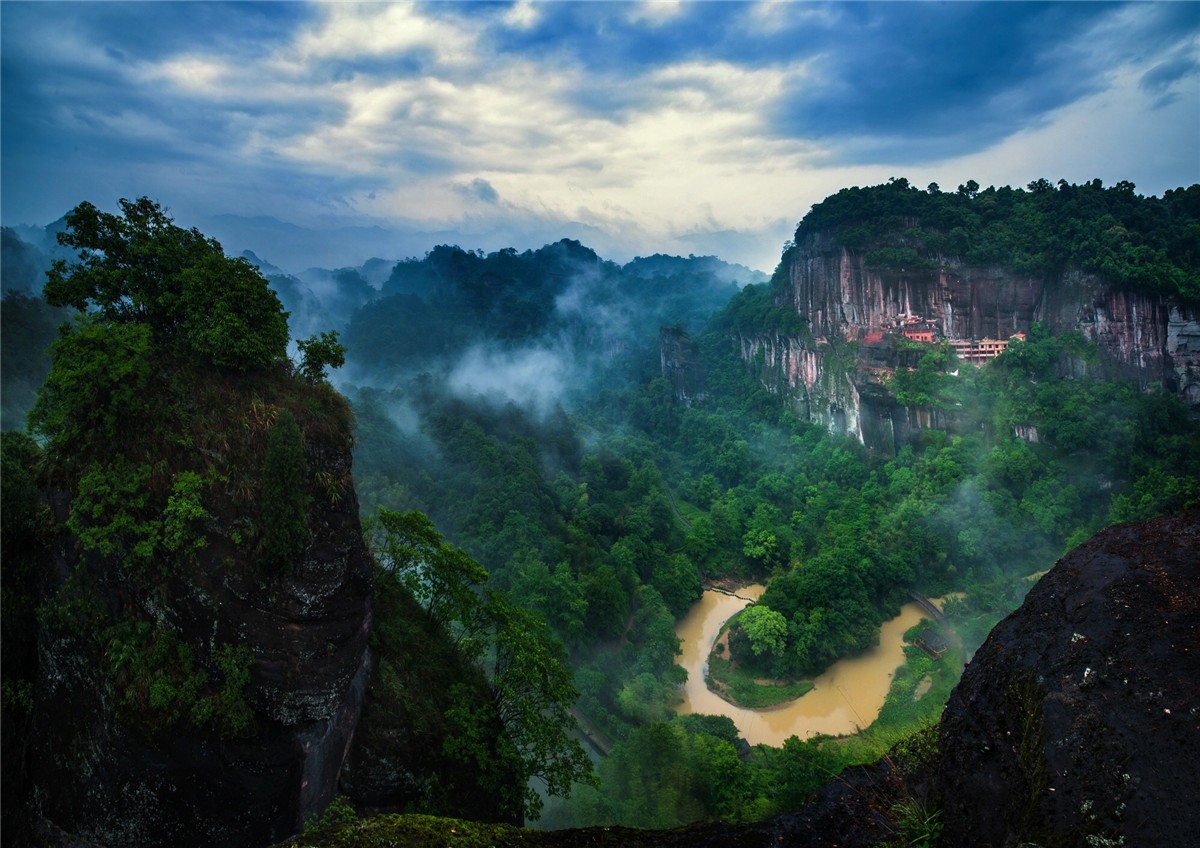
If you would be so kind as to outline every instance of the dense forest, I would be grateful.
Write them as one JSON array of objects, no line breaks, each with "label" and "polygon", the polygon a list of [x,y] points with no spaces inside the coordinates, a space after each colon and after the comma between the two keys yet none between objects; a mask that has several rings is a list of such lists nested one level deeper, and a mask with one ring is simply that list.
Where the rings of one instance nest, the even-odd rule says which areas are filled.
[{"label": "dense forest", "polygon": [[[377,289],[352,268],[329,274],[325,289],[265,268],[293,324],[323,330],[296,348],[295,379],[324,404],[326,367],[345,361],[337,380],[353,414],[354,485],[382,577],[372,644],[385,658],[370,710],[402,716],[401,662],[406,646],[431,640],[386,611],[421,606],[435,629],[468,646],[460,684],[500,693],[522,666],[501,658],[545,657],[570,667],[574,679],[556,678],[538,708],[555,734],[574,725],[566,705],[613,745],[590,782],[575,749],[553,747],[529,711],[488,740],[465,733],[473,721],[492,721],[464,696],[447,711],[447,736],[466,740],[441,752],[447,778],[440,792],[405,801],[407,811],[450,812],[464,761],[491,764],[480,779],[520,813],[536,814],[542,801],[524,790],[525,779],[541,773],[557,796],[579,779],[570,802],[549,806],[543,826],[607,823],[663,827],[703,818],[754,820],[794,807],[848,763],[920,754],[959,666],[950,661],[929,695],[913,697],[931,662],[913,647],[878,720],[853,738],[819,737],[739,752],[737,727],[726,717],[675,715],[683,675],[675,626],[710,582],[766,582],[767,591],[730,629],[730,659],[759,676],[800,681],[876,643],[881,625],[915,592],[932,597],[958,593],[945,613],[969,653],[1057,557],[1111,522],[1153,517],[1200,501],[1200,426],[1174,395],[1078,374],[1071,364],[1100,356],[1082,335],[1050,335],[1039,327],[979,369],[963,365],[948,346],[899,341],[912,368],[898,368],[886,388],[904,406],[954,409],[971,422],[952,433],[931,429],[890,457],[800,419],[785,393],[763,385],[735,343],[738,332],[804,333],[803,321],[776,297],[790,260],[809,237],[832,230],[885,266],[953,257],[1036,272],[1079,266],[1129,287],[1200,300],[1200,185],[1146,199],[1126,183],[979,189],[972,181],[950,193],[893,182],[842,191],[812,208],[772,279],[707,257],[648,257],[618,267],[575,241],[485,254],[447,245],[398,263]],[[49,374],[29,421],[41,441],[5,435],[5,462],[73,469],[81,496],[136,554],[141,533],[179,552],[217,479],[211,469],[175,467],[172,479],[126,449],[103,462],[80,422],[113,435],[113,422],[87,416],[144,400],[125,386],[166,379],[147,363],[158,342],[230,357],[219,368],[283,361],[288,329],[273,326],[274,304],[263,306],[270,338],[192,324],[189,289],[134,316],[100,282],[85,292],[57,265],[45,291],[7,295],[4,305],[5,426],[25,415],[31,390]],[[264,508],[280,510],[249,543],[284,558],[307,530],[288,523],[311,504],[289,505],[287,444],[297,439],[283,418],[272,426],[281,476]],[[705,391],[683,403],[662,371],[662,328],[687,339]],[[149,487],[166,516],[152,531],[118,509]],[[45,352],[60,317],[47,303],[91,309],[92,316],[54,342],[54,373]],[[233,293],[249,278],[251,263],[214,264]],[[237,699],[210,693],[221,722],[237,722]],[[95,526],[79,526],[85,544],[110,544]],[[307,432],[311,404],[288,400]],[[6,633],[13,576],[5,555]],[[111,395],[80,399],[80,383]],[[344,322],[318,326],[321,311]],[[6,717],[13,707],[6,663]],[[139,706],[157,707],[148,690]]]},{"label": "dense forest", "polygon": [[1054,271],[1072,267],[1102,275],[1130,289],[1158,292],[1195,303],[1200,296],[1200,184],[1166,191],[1161,198],[1138,195],[1134,184],[1124,180],[1105,188],[1099,179],[1080,184],[1037,179],[1023,189],[1005,186],[982,188],[972,179],[951,192],[943,192],[935,182],[922,191],[901,177],[881,186],[843,189],[815,206],[798,225],[793,246],[819,231],[837,230],[845,245],[867,251],[869,263],[885,267],[918,267],[937,260],[928,257],[954,257],[973,265],[1001,264],[1021,274]]}]

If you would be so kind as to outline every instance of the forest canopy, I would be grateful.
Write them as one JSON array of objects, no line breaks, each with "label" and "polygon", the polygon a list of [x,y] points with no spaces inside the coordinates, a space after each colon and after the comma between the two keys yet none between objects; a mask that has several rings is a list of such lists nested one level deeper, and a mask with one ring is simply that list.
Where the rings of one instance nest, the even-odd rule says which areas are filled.
[{"label": "forest canopy", "polygon": [[242,371],[265,367],[285,357],[288,339],[287,314],[261,274],[244,259],[226,257],[219,243],[196,230],[179,228],[158,204],[144,197],[134,201],[120,199],[121,215],[102,212],[86,201],[66,215],[66,230],[58,234],[59,244],[80,250],[78,262],[54,261],[42,295],[51,306],[71,306],[110,326],[136,324],[148,327],[156,347],[194,361]]},{"label": "forest canopy", "polygon": [[988,186],[985,190],[972,180],[947,193],[934,183],[924,190],[910,184],[906,178],[897,178],[878,186],[845,188],[814,206],[797,227],[795,245],[821,231],[836,230],[846,245],[865,252],[876,264],[912,267],[933,266],[952,257],[973,265],[1002,264],[1022,273],[1060,272],[1069,266],[1102,275],[1122,286],[1200,302],[1200,183],[1166,191],[1161,198],[1138,195],[1132,182],[1120,181],[1106,189],[1098,179],[1076,185],[1060,180],[1056,186],[1043,178],[1029,183],[1026,189]]}]

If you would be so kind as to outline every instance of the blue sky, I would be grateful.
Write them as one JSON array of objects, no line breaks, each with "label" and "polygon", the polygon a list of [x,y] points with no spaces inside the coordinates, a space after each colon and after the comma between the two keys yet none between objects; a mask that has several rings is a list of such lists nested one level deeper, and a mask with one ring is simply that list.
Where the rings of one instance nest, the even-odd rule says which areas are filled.
[{"label": "blue sky", "polygon": [[[394,234],[421,231],[469,248],[532,247],[570,235],[618,261],[653,252],[714,254],[770,271],[797,222],[813,203],[842,187],[906,177],[914,183],[1023,185],[1034,179],[1133,181],[1145,195],[1200,181],[1200,3],[966,3],[604,2],[399,4],[4,2],[0,3],[1,219],[5,225],[49,223],[83,199],[111,209],[118,197],[148,195],[170,208],[180,224],[202,226],[219,215],[268,216],[302,227],[355,227],[379,241],[376,254],[393,258],[418,252]],[[354,264],[368,256],[338,254],[336,243],[320,254],[328,264]],[[368,250],[367,236],[343,242],[343,252]],[[255,246],[222,232],[229,249]],[[275,264],[294,267],[288,256],[271,256]]]}]

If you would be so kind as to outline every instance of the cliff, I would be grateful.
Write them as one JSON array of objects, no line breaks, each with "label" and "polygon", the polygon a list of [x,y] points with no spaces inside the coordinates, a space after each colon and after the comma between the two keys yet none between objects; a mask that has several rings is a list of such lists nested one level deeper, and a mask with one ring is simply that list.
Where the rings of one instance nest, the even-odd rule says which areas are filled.
[{"label": "cliff", "polygon": [[893,401],[874,378],[903,365],[884,339],[883,330],[895,335],[907,316],[920,316],[937,324],[945,338],[1006,340],[1015,333],[1027,333],[1036,321],[1054,334],[1078,331],[1098,345],[1103,359],[1092,370],[1100,376],[1130,378],[1145,390],[1158,385],[1178,395],[1200,414],[1200,309],[1160,296],[1124,290],[1094,275],[1075,271],[1054,275],[1019,275],[1001,266],[972,267],[953,260],[940,269],[906,271],[869,267],[863,254],[849,250],[830,234],[818,234],[796,248],[788,269],[788,286],[778,297],[808,323],[809,331],[804,336],[740,335],[742,358],[749,362],[762,354],[765,378],[785,386],[803,417],[891,453],[917,430],[950,427],[937,410],[906,407]]},{"label": "cliff", "polygon": [[1196,698],[1196,681],[1200,679],[1200,509],[1143,525],[1119,525],[1104,531],[1067,555],[1031,590],[1021,608],[997,626],[972,660],[948,703],[941,724],[941,793],[948,844],[1013,845],[1027,842],[1058,845],[1183,845],[1193,843],[1200,828],[1200,815],[1190,788],[1200,785],[1200,710]]},{"label": "cliff", "polygon": [[771,290],[776,306],[790,310],[804,323],[802,333],[784,333],[739,326],[737,339],[744,361],[761,362],[763,382],[791,394],[802,417],[891,453],[922,428],[954,428],[933,410],[898,406],[880,387],[897,367],[907,367],[893,342],[918,320],[938,338],[962,341],[995,340],[1001,344],[1039,323],[1054,336],[1076,331],[1099,347],[1099,362],[1072,361],[1063,366],[1075,374],[1131,379],[1144,390],[1162,386],[1200,415],[1200,303],[1194,295],[1195,257],[1186,244],[1197,230],[1191,205],[1200,188],[1174,194],[1170,203],[1091,185],[1030,193],[990,189],[980,197],[919,192],[898,180],[882,187],[846,190],[818,205],[800,226],[775,275]]},{"label": "cliff", "polygon": [[[294,832],[330,802],[358,720],[370,672],[367,640],[371,619],[372,564],[359,527],[357,500],[350,479],[349,414],[328,386],[303,386],[290,378],[221,385],[210,376],[191,374],[193,391],[202,405],[222,395],[223,408],[189,433],[191,443],[219,469],[244,471],[229,483],[247,487],[244,495],[211,485],[199,492],[204,511],[182,557],[159,549],[152,563],[138,564],[129,556],[86,547],[68,522],[81,505],[68,487],[48,490],[50,511],[58,529],[44,557],[41,593],[47,614],[37,637],[38,667],[31,732],[31,811],[46,841],[106,845],[258,845]],[[255,507],[271,425],[290,407],[298,414],[307,473],[298,481],[307,499],[307,535],[296,559],[277,569],[257,544],[263,521]],[[167,445],[159,445],[167,479],[182,474]]]}]

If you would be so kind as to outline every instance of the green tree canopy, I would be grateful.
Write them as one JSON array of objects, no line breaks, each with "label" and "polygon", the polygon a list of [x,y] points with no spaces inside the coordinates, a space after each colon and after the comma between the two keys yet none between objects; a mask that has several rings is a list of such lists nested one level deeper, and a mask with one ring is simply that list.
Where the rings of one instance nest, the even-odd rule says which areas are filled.
[{"label": "green tree canopy", "polygon": [[[410,590],[432,619],[458,641],[464,653],[477,662],[487,676],[494,709],[502,729],[503,738],[525,779],[540,778],[551,795],[569,796],[573,783],[591,778],[591,764],[578,742],[567,734],[576,725],[571,709],[580,694],[573,684],[565,650],[542,617],[517,605],[504,592],[480,591],[489,573],[466,553],[447,542],[422,512],[397,513],[381,508],[372,544],[385,573]],[[456,755],[489,757],[487,740],[462,738]],[[536,817],[542,806],[537,792],[527,786],[520,802],[524,814]],[[463,715],[476,714],[469,705],[462,705]],[[469,719],[465,725],[478,724],[477,719]]]},{"label": "green tree canopy", "polygon": [[287,315],[264,277],[244,259],[226,257],[219,243],[196,230],[179,228],[158,204],[144,197],[134,201],[120,199],[121,216],[102,212],[89,202],[81,203],[66,216],[66,230],[58,235],[59,243],[80,250],[78,262],[56,261],[47,275],[44,297],[51,306],[68,306],[93,313],[106,324],[143,324],[150,329],[156,347],[198,361],[243,371],[267,366],[285,357],[288,338]]},{"label": "green tree canopy", "polygon": [[756,655],[768,654],[775,655],[781,654],[786,649],[788,630],[788,621],[782,614],[764,606],[753,604],[745,609],[739,617],[739,622],[750,641],[751,648]]}]

